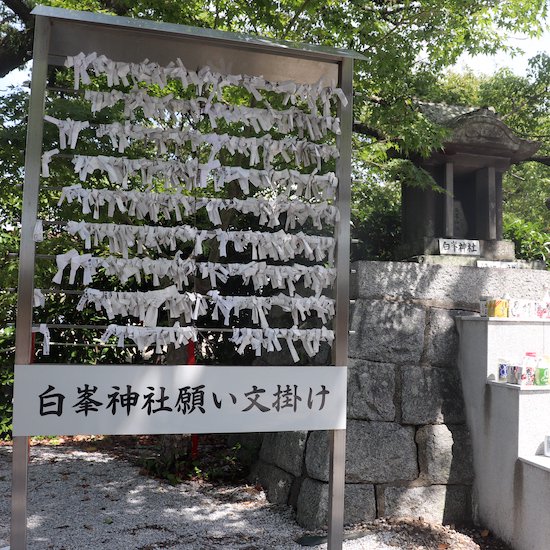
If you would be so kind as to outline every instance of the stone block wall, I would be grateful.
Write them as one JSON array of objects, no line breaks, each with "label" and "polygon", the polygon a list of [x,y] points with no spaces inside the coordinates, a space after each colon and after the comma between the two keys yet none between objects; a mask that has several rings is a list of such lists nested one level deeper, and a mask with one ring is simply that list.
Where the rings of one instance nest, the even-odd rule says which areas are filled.
[{"label": "stone block wall", "polygon": [[[458,339],[453,317],[477,313],[479,295],[508,295],[523,298],[540,298],[550,286],[550,274],[545,271],[460,267],[392,262],[359,262],[353,266],[352,293],[355,302],[351,309],[349,359],[345,510],[345,523],[356,523],[386,516],[420,516],[435,522],[466,522],[471,519],[473,474],[469,433],[466,428],[460,379],[457,367]],[[292,504],[296,508],[298,522],[309,529],[326,525],[328,504],[328,435],[324,432],[268,434],[264,439],[254,475],[265,488],[269,499],[275,502]]]}]

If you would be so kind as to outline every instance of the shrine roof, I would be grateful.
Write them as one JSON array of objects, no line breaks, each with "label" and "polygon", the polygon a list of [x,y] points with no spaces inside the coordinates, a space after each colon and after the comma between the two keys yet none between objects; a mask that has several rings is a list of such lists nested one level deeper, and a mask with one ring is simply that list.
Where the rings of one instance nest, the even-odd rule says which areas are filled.
[{"label": "shrine roof", "polygon": [[[455,119],[459,117],[479,110],[479,107],[430,102],[417,101],[416,104],[424,115],[433,122],[443,125],[447,125]],[[493,114],[495,114],[494,110],[490,109]]]},{"label": "shrine roof", "polygon": [[518,136],[512,129],[503,122],[493,108],[455,105],[417,101],[416,104],[422,113],[433,122],[449,128],[452,132],[446,140],[444,146],[445,152],[454,154],[458,152],[482,155],[493,155],[509,158],[512,163],[520,162],[530,157],[540,148],[541,144]]}]

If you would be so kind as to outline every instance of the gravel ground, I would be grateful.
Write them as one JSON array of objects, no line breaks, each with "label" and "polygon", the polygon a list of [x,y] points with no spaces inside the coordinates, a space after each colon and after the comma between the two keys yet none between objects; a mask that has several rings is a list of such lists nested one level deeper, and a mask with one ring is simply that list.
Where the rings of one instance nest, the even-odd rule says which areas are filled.
[{"label": "gravel ground", "polygon": [[[188,482],[173,486],[139,474],[139,468],[114,454],[64,445],[60,447],[32,446],[29,470],[28,529],[28,549],[52,549],[77,550],[103,548],[111,550],[154,550],[163,548],[193,550],[226,549],[257,550],[265,549],[295,550],[305,548],[295,541],[306,535],[310,547],[326,549],[326,542],[313,546],[321,533],[307,533],[294,522],[293,510],[268,503],[263,492],[255,487],[244,485],[213,485],[206,483]],[[420,520],[405,519],[397,521],[381,520],[346,530],[345,550],[368,550],[425,549],[444,550],[503,549],[507,548],[483,531],[475,530],[464,534],[447,527],[431,525]],[[9,530],[11,479],[11,447],[0,447],[0,549],[9,544]]]}]

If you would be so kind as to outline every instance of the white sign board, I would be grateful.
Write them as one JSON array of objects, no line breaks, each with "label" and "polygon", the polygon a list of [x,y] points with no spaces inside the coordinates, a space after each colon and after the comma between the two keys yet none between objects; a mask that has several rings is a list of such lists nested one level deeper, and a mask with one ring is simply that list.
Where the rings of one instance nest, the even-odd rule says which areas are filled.
[{"label": "white sign board", "polygon": [[480,256],[480,247],[479,240],[457,239],[453,239],[439,238],[439,253],[442,255],[455,255]]},{"label": "white sign board", "polygon": [[346,429],[346,399],[347,367],[253,367],[117,365],[40,365],[16,365],[14,395],[14,436],[46,435],[210,433],[256,432]]}]

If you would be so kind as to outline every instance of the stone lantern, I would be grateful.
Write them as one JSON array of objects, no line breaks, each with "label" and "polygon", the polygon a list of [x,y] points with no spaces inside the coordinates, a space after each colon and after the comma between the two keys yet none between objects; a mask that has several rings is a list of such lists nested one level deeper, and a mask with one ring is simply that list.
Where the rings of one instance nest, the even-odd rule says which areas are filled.
[{"label": "stone lantern", "polygon": [[441,254],[441,239],[447,239],[479,241],[478,245],[472,245],[472,256],[488,260],[515,260],[514,246],[511,241],[503,240],[502,227],[502,176],[511,165],[531,157],[540,147],[539,143],[520,138],[488,108],[474,109],[467,107],[428,103],[422,103],[418,106],[428,118],[449,128],[451,133],[442,150],[433,153],[430,157],[414,161],[416,165],[427,170],[444,192],[402,186],[402,216],[403,246],[399,253],[404,258]]}]

